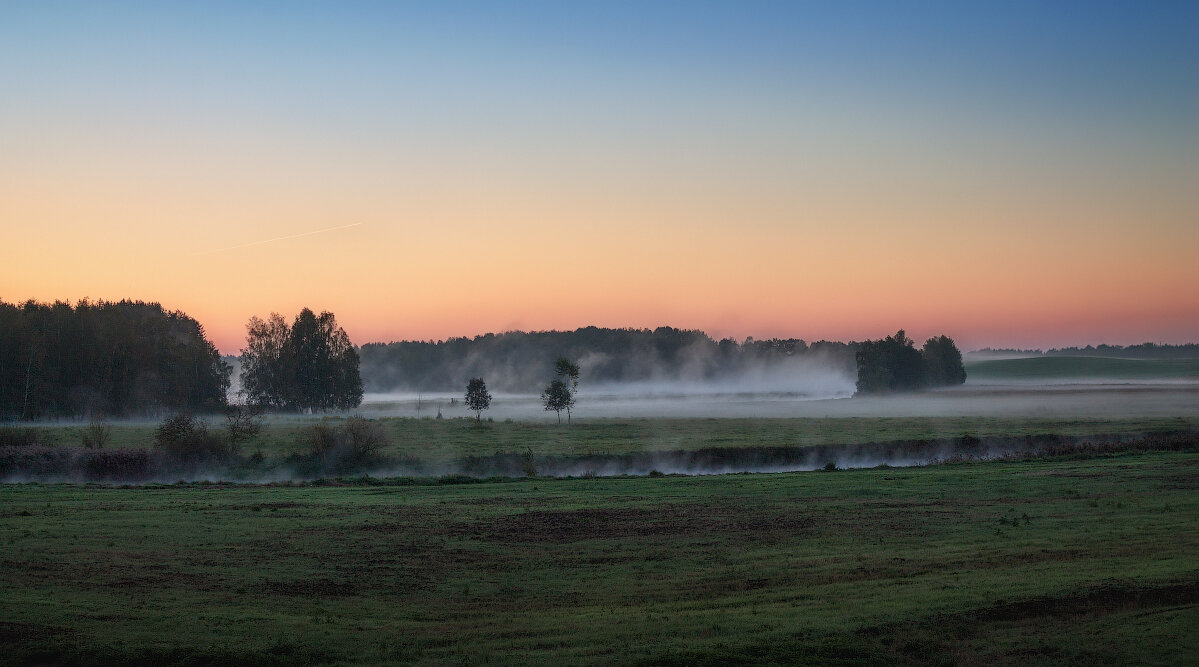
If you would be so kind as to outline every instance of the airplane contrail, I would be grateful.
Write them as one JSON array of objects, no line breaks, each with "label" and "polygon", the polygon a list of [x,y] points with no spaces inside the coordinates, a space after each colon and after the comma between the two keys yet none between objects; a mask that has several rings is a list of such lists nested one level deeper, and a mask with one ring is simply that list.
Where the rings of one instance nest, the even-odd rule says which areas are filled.
[{"label": "airplane contrail", "polygon": [[192,254],[196,255],[201,255],[228,251],[255,246],[278,241],[293,239],[350,228],[359,226],[365,223],[360,222],[341,226],[311,231],[298,234],[284,236],[250,242],[223,248],[201,251]]}]

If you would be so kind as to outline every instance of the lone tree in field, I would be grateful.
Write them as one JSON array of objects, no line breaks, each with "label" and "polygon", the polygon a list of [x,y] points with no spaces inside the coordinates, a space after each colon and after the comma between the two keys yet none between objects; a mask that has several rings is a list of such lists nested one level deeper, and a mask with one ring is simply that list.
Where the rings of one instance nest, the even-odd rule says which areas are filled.
[{"label": "lone tree in field", "polygon": [[566,357],[559,357],[555,362],[555,373],[562,382],[567,385],[568,391],[571,397],[565,408],[568,415],[568,423],[571,423],[571,409],[575,402],[574,397],[577,393],[580,375],[580,371],[578,365]]},{"label": "lone tree in field", "polygon": [[467,408],[476,412],[476,420],[481,422],[481,411],[485,410],[489,408],[492,396],[488,392],[483,378],[472,378],[468,383],[465,395],[465,403]]},{"label": "lone tree in field", "polygon": [[318,316],[305,307],[290,326],[275,312],[265,321],[255,317],[248,323],[247,347],[242,350],[242,390],[250,404],[288,410],[320,410],[353,408],[361,403],[363,392],[358,353],[342,328],[338,327],[333,314],[326,311]]},{"label": "lone tree in field", "polygon": [[561,422],[561,410],[568,410],[574,403],[574,397],[568,386],[561,379],[554,379],[548,387],[542,392],[541,397],[545,410],[556,412],[559,425]]}]

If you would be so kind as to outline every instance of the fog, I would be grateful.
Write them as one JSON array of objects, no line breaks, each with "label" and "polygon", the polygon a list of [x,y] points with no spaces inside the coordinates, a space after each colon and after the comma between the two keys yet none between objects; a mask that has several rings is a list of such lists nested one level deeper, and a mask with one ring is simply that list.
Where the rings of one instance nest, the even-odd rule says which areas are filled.
[{"label": "fog", "polygon": [[253,473],[228,467],[174,464],[150,455],[147,466],[137,475],[97,476],[81,458],[89,454],[77,450],[66,454],[77,460],[63,469],[11,471],[0,476],[0,483],[70,483],[99,482],[127,484],[222,482],[257,484],[300,483],[335,477],[359,479],[421,478],[455,482],[463,479],[518,478],[528,475],[531,466],[539,477],[600,477],[663,474],[702,475],[795,472],[834,469],[919,466],[939,463],[1021,458],[1076,453],[1109,453],[1119,451],[1175,450],[1194,451],[1196,444],[1195,432],[1150,435],[1122,434],[1071,437],[1052,435],[977,438],[968,436],[954,438],[798,447],[737,447],[694,450],[646,451],[615,454],[533,456],[519,453],[500,453],[441,462],[417,461],[382,463],[333,474],[302,470],[285,462]]},{"label": "fog", "polygon": [[[1130,382],[1124,381],[1073,383],[968,383],[964,386],[913,393],[852,398],[853,383],[831,381],[794,386],[792,391],[754,391],[745,384],[693,383],[636,383],[619,386],[581,386],[572,413],[575,419],[668,418],[910,417],[1054,417],[1109,418],[1199,416],[1199,381]],[[432,394],[367,394],[359,412],[365,416],[434,417],[439,411],[444,418],[474,415],[463,406],[461,394],[440,393]],[[537,395],[496,393],[485,418],[556,422],[555,414],[544,410]]]},{"label": "fog", "polygon": [[[930,417],[1098,419],[1199,417],[1199,380],[1134,381],[1094,379],[1083,382],[969,382],[958,387],[882,396],[853,397],[853,379],[832,365],[811,364],[803,374],[762,372],[715,380],[649,380],[620,384],[581,384],[572,416],[576,420],[648,418],[777,418]],[[1048,436],[979,439],[968,437],[937,440],[888,442],[885,436],[870,444],[782,447],[747,446],[696,450],[644,451],[613,455],[535,456],[514,452],[440,460],[381,461],[353,470],[351,477],[522,477],[532,463],[540,476],[560,477],[665,474],[692,475],[815,470],[832,464],[839,468],[922,465],[947,460],[980,460],[1068,451],[1072,447],[1116,446],[1140,436],[1126,434],[1084,438]],[[244,466],[180,466],[153,453],[138,458],[127,450],[97,451],[63,448],[8,448],[13,465],[0,481],[145,483],[198,482],[285,483],[348,474],[344,471],[316,470],[278,459],[251,471]],[[458,418],[472,416],[458,392],[370,394],[354,413],[367,417]],[[492,406],[482,414],[487,419],[553,422],[559,417],[543,409],[539,396],[529,393],[493,392]],[[314,418],[274,414],[267,424]],[[108,478],[96,471],[109,469],[138,471]],[[1194,432],[1182,433],[1185,447],[1194,447]],[[113,424],[154,423],[148,419]],[[54,424],[79,425],[83,422],[62,421]],[[128,467],[113,466],[128,457]]]}]

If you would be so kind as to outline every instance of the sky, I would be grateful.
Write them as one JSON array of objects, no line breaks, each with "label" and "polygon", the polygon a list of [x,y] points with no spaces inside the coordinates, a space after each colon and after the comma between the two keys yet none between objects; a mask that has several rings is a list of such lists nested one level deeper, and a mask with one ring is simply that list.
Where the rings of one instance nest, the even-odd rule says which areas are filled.
[{"label": "sky", "polygon": [[250,316],[331,310],[356,343],[588,326],[699,328],[716,337],[862,340],[904,329],[915,339],[947,333],[964,348],[1199,342],[1199,3],[1189,2],[411,2],[6,2],[0,3],[0,300],[153,300],[197,318],[223,353],[237,353]]}]

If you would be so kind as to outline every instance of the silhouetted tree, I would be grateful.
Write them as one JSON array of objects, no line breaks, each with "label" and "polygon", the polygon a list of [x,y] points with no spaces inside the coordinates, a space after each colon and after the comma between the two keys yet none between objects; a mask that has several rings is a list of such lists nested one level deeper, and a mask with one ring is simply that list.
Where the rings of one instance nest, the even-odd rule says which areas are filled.
[{"label": "silhouetted tree", "polygon": [[561,410],[568,409],[574,404],[574,397],[569,388],[561,379],[554,379],[549,386],[544,389],[541,395],[541,399],[545,410],[556,412],[559,425],[561,422]]},{"label": "silhouetted tree", "polygon": [[285,357],[291,328],[279,314],[273,312],[266,321],[253,316],[247,325],[247,337],[246,348],[241,351],[242,370],[240,377],[242,393],[250,404],[266,407],[281,408],[287,403],[286,385],[292,380],[294,373],[287,365],[293,360]]},{"label": "silhouetted tree", "polygon": [[857,392],[862,393],[881,393],[917,389],[926,385],[924,360],[920,352],[914,348],[914,342],[908,338],[903,330],[899,330],[895,335],[876,341],[867,341],[859,343],[856,355],[858,369]]},{"label": "silhouetted tree", "polygon": [[363,389],[359,368],[359,357],[344,330],[337,326],[333,313],[325,311],[318,316],[305,307],[289,327],[280,315],[273,313],[266,322],[254,316],[247,325],[247,347],[242,350],[242,390],[251,404],[269,407],[298,410],[346,409],[358,406],[362,401]]},{"label": "silhouetted tree", "polygon": [[580,370],[577,364],[565,357],[559,357],[555,362],[555,372],[558,377],[565,384],[567,384],[571,397],[571,401],[566,405],[566,409],[568,416],[568,423],[571,423],[571,411],[575,402],[574,398],[577,394],[580,375]]},{"label": "silhouetted tree", "polygon": [[962,384],[966,381],[966,373],[961,353],[952,339],[944,335],[926,340],[921,353],[924,362],[926,379],[927,383],[932,386],[946,386]]},{"label": "silhouetted tree", "polygon": [[468,383],[465,395],[465,401],[467,408],[476,412],[476,420],[481,421],[481,411],[489,408],[492,396],[488,392],[483,378],[472,378]]}]

